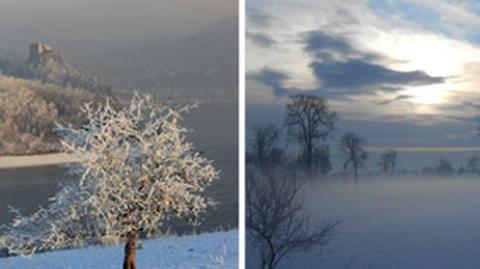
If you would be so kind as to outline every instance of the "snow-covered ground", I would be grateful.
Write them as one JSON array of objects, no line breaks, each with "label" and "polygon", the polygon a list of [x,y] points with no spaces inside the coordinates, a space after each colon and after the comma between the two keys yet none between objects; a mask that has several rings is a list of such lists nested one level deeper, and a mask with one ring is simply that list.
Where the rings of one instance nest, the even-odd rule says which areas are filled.
[{"label": "snow-covered ground", "polygon": [[291,259],[282,263],[280,269],[298,268],[309,269],[321,268],[326,269],[469,269],[480,268],[480,216],[479,212],[480,202],[480,178],[448,178],[426,179],[391,178],[387,179],[361,179],[357,182],[338,179],[320,182],[316,186],[308,188],[312,216],[319,219],[326,218],[339,219],[343,221],[334,240],[320,252],[298,253]]},{"label": "snow-covered ground", "polygon": [[[136,259],[138,268],[143,269],[234,269],[238,268],[238,230],[230,230],[232,231],[177,237],[170,237],[144,241],[142,249],[136,251]],[[94,269],[116,269],[121,268],[123,260],[123,246],[117,245],[118,246],[96,247],[81,249],[47,252],[35,255],[30,258],[14,257],[0,259],[0,268],[5,269]]]}]

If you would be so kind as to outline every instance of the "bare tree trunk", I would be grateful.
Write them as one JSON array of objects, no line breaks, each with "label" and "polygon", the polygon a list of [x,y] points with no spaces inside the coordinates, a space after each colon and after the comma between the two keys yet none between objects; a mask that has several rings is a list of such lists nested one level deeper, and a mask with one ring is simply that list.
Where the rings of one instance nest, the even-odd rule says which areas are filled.
[{"label": "bare tree trunk", "polygon": [[127,242],[125,246],[125,251],[124,258],[123,269],[135,269],[137,268],[135,262],[135,253],[136,237],[135,233],[130,233],[127,237]]},{"label": "bare tree trunk", "polygon": [[313,174],[313,151],[311,142],[309,143],[307,143],[307,172],[309,176],[312,176]]},{"label": "bare tree trunk", "polygon": [[273,269],[276,267],[274,266],[276,254],[272,252],[273,253],[270,253],[269,261],[268,262],[268,266],[267,264],[266,269]]},{"label": "bare tree trunk", "polygon": [[354,177],[357,181],[358,177],[358,166],[354,164]]}]

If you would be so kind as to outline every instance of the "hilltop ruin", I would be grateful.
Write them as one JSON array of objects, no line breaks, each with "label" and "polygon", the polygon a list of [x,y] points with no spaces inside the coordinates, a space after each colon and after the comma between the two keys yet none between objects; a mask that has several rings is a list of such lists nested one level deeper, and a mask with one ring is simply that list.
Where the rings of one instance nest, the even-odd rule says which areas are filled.
[{"label": "hilltop ruin", "polygon": [[53,53],[53,48],[43,43],[39,42],[40,43],[36,43],[30,44],[29,57],[28,61],[31,62],[36,62],[40,61],[41,57],[46,53]]}]

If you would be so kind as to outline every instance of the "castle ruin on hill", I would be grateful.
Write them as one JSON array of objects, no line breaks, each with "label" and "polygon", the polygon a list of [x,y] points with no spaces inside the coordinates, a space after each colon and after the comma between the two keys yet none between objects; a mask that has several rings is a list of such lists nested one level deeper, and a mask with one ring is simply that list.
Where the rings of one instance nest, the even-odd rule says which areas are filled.
[{"label": "castle ruin on hill", "polygon": [[53,48],[43,43],[39,42],[38,43],[30,44],[29,59],[28,61],[32,63],[39,62],[42,56],[43,55],[47,53],[53,53]]}]

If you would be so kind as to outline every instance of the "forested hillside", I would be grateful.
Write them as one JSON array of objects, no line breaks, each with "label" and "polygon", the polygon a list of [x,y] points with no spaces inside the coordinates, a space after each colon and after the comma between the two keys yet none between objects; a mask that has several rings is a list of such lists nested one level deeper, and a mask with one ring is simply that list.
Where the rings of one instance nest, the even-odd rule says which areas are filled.
[{"label": "forested hillside", "polygon": [[75,125],[80,125],[84,119],[80,108],[84,103],[99,100],[99,97],[88,91],[77,89],[70,87],[63,87],[38,81],[21,79],[0,75],[0,155],[19,155],[52,152],[58,150],[58,141],[57,137],[54,133],[55,122],[66,124],[71,123]]}]

